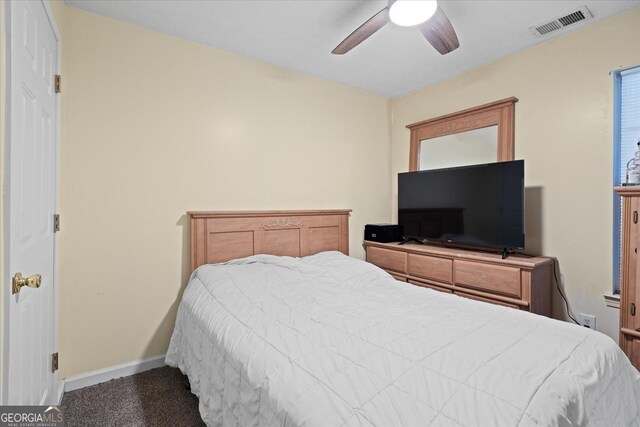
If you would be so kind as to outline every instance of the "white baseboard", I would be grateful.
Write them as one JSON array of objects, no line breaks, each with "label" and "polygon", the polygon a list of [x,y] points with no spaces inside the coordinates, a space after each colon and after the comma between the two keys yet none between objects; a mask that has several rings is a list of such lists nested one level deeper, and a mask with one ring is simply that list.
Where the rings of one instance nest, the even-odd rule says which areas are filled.
[{"label": "white baseboard", "polygon": [[164,366],[165,355],[154,357],[136,361],[129,362],[122,364],[94,371],[68,378],[64,380],[64,392],[72,391],[118,378],[132,375],[152,369]]}]

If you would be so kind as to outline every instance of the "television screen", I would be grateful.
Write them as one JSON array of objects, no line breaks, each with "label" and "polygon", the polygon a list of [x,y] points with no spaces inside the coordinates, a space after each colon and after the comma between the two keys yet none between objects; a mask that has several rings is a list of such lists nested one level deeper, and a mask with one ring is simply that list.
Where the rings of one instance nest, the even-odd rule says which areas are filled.
[{"label": "television screen", "polygon": [[512,249],[524,249],[525,244],[524,225],[524,160],[511,161],[460,167],[403,173],[398,174],[398,222],[404,229],[404,236],[448,243]]}]

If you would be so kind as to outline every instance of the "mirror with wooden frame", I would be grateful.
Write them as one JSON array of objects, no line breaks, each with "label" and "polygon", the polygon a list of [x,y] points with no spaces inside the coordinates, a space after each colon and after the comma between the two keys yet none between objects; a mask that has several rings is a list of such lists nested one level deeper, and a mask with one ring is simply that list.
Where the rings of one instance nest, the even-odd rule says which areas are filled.
[{"label": "mirror with wooden frame", "polygon": [[497,161],[514,160],[514,105],[519,99],[512,97],[487,104],[412,124],[406,126],[411,131],[410,144],[410,158],[409,171],[487,163]]}]

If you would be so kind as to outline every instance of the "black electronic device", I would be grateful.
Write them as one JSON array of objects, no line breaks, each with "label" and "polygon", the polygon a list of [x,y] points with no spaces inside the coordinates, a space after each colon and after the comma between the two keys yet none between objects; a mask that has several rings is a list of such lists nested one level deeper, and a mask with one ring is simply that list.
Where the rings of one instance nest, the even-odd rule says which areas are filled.
[{"label": "black electronic device", "polygon": [[404,173],[398,174],[398,222],[404,229],[404,238],[416,238],[422,241],[470,245],[484,247],[495,247],[505,249],[525,249],[524,218],[524,160],[518,160],[469,166]]},{"label": "black electronic device", "polygon": [[380,242],[381,243],[398,242],[403,240],[403,232],[401,226],[392,224],[367,224],[365,227],[365,234],[364,239],[368,241]]}]

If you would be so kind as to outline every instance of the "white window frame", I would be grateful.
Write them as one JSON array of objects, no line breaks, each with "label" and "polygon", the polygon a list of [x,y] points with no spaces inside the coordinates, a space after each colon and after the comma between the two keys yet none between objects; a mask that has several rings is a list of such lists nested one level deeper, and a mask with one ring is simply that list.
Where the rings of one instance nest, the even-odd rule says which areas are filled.
[{"label": "white window frame", "polygon": [[[613,119],[613,185],[618,186],[626,181],[626,170],[620,170],[621,161],[620,148],[622,142],[621,117],[622,113],[621,97],[622,93],[622,79],[624,75],[633,74],[640,72],[640,65],[633,66],[617,70],[612,72],[614,88]],[[621,246],[621,229],[622,225],[621,216],[621,197],[613,191],[613,294],[619,294],[620,290],[620,268]]]}]

